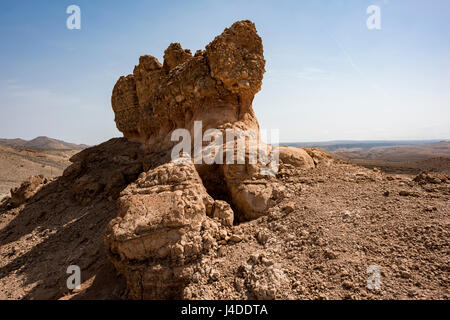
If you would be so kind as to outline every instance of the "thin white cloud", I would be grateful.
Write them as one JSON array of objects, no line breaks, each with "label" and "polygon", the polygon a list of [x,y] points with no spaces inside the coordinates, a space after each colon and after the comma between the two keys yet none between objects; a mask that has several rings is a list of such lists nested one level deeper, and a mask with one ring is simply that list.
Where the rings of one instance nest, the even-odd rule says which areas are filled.
[{"label": "thin white cloud", "polygon": [[306,67],[301,70],[301,71],[297,73],[297,77],[307,80],[331,80],[335,77],[334,76],[333,74],[325,70],[319,68],[313,67]]}]

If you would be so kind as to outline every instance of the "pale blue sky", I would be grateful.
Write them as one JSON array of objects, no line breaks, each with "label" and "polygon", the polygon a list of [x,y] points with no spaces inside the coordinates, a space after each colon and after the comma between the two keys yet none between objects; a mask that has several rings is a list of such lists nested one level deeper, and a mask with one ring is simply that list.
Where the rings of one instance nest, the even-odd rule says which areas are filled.
[{"label": "pale blue sky", "polygon": [[[110,103],[111,90],[119,76],[131,73],[140,55],[151,54],[161,59],[164,49],[172,42],[180,42],[184,48],[201,49],[235,20],[248,19],[254,21],[263,41],[267,63],[262,90],[254,99],[254,108],[262,128],[280,128],[280,140],[285,142],[354,139],[450,139],[450,0],[398,0],[380,1],[370,0],[236,1],[232,0],[174,1],[101,1],[9,0],[0,3],[0,137],[30,139],[41,134],[73,142],[95,144],[121,134],[116,130]],[[66,25],[66,8],[72,4],[81,6],[81,30],[67,30]],[[366,8],[373,3],[381,8],[381,30],[368,30],[366,26]]]}]

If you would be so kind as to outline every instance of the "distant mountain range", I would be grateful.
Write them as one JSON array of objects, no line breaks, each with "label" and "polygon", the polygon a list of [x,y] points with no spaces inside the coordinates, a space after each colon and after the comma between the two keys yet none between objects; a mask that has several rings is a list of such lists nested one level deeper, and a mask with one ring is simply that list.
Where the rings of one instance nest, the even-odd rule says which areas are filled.
[{"label": "distant mountain range", "polygon": [[322,142],[300,143],[291,143],[283,144],[302,148],[313,147],[324,148],[331,152],[335,158],[349,161],[356,164],[370,168],[376,167],[390,173],[402,173],[417,174],[424,170],[450,173],[450,140],[417,140],[379,141],[336,141]]},{"label": "distant mountain range", "polygon": [[81,150],[90,146],[83,144],[76,144],[67,142],[60,140],[55,139],[44,136],[40,136],[30,140],[26,140],[18,138],[16,139],[0,139],[0,145],[7,146],[15,148],[23,149],[42,150]]},{"label": "distant mountain range", "polygon": [[330,151],[334,151],[340,149],[352,149],[357,148],[361,151],[371,149],[375,147],[407,146],[422,146],[434,144],[438,143],[442,143],[446,144],[450,141],[447,139],[442,139],[438,140],[341,140],[321,142],[300,142],[284,143],[280,143],[280,145],[284,145],[297,147],[302,148],[318,147],[326,149]]}]

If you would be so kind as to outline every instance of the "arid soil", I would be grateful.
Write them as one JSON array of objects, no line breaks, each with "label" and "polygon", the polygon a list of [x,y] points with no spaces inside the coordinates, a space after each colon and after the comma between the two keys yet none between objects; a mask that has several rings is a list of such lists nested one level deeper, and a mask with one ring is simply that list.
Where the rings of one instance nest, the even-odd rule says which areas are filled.
[{"label": "arid soil", "polygon": [[[283,163],[278,176],[289,192],[270,211],[269,215],[232,226],[224,240],[203,255],[202,261],[194,272],[193,281],[184,288],[184,297],[195,299],[235,299],[258,298],[299,299],[449,299],[449,215],[450,181],[446,175],[420,176],[414,181],[413,175],[392,175],[335,160],[324,159],[312,169],[298,169]],[[64,182],[74,170],[66,170],[65,176],[42,187],[32,199],[17,208],[10,209],[4,204],[0,210],[0,299],[126,299],[128,294],[124,278],[118,274],[106,256],[103,240],[104,228],[117,213],[114,188],[98,190],[95,196]],[[126,171],[125,165],[139,153],[139,146],[133,143],[125,143],[124,139],[114,139],[82,154],[75,163],[90,163],[84,175],[93,178],[102,170],[104,176],[115,176],[105,172],[112,169]],[[83,284],[81,291],[71,292],[66,288],[66,269],[71,263],[81,266]],[[368,277],[367,268],[372,265],[378,266],[381,272],[381,290],[371,290],[366,287]],[[126,187],[124,182],[109,185],[119,188]],[[129,172],[128,179],[136,178],[136,172]]]},{"label": "arid soil", "polygon": [[[450,186],[448,178],[446,183],[420,185],[407,175],[393,176],[342,162],[334,162],[330,165],[320,165],[314,170],[300,170],[286,178],[287,186],[291,192],[289,197],[267,216],[234,228],[243,234],[243,240],[205,263],[205,270],[212,268],[221,274],[217,282],[205,281],[193,286],[192,295],[196,298],[257,298],[258,283],[264,287],[266,283],[274,291],[277,298],[298,299],[449,299],[449,242]],[[378,266],[381,271],[381,290],[369,290],[366,286],[370,273],[365,273],[370,265]]]},{"label": "arid soil", "polygon": [[69,158],[80,150],[42,150],[25,149],[16,147],[4,146],[0,145],[0,200],[9,194],[11,188],[19,186],[25,179],[32,175],[44,174],[47,177],[56,177],[61,175],[63,171],[70,163]]},{"label": "arid soil", "polygon": [[423,171],[434,172],[440,172],[445,173],[450,175],[450,157],[431,157],[425,160],[411,161],[393,161],[387,158],[386,160],[378,160],[356,159],[348,159],[347,161],[357,165],[363,166],[370,169],[379,168],[388,173],[395,174],[405,174],[416,175]]}]

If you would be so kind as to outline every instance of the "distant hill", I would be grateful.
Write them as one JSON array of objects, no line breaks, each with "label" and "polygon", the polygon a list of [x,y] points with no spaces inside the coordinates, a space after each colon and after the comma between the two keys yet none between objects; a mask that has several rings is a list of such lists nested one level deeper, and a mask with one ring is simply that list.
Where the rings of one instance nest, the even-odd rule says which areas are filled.
[{"label": "distant hill", "polygon": [[280,143],[280,145],[285,145],[302,148],[313,147],[319,147],[324,148],[330,151],[334,151],[340,149],[359,149],[360,151],[367,150],[377,147],[409,146],[422,146],[427,145],[429,146],[433,144],[437,147],[442,146],[446,149],[449,142],[448,140],[334,140],[336,141],[316,142],[302,142]]},{"label": "distant hill", "polygon": [[299,143],[286,143],[280,145],[286,145],[304,148],[307,147],[317,147],[327,149],[333,154],[334,158],[345,160],[369,168],[377,167],[388,173],[400,173],[417,174],[424,170],[429,171],[442,172],[450,174],[450,140],[418,140],[414,141],[410,140],[386,141],[369,141],[345,140],[343,141],[313,142]]},{"label": "distant hill", "polygon": [[377,146],[367,149],[361,147],[355,146],[352,148],[341,148],[333,150],[335,154],[344,158],[355,159],[377,160],[392,161],[416,161],[439,157],[450,157],[450,142],[441,141],[436,143],[427,144],[407,145]]},{"label": "distant hill", "polygon": [[26,140],[18,138],[16,139],[0,139],[0,145],[7,146],[15,148],[23,149],[42,150],[80,150],[84,149],[88,147],[88,145],[82,144],[76,144],[67,142],[60,140],[55,139],[44,136],[40,136],[36,138],[31,140]]}]

